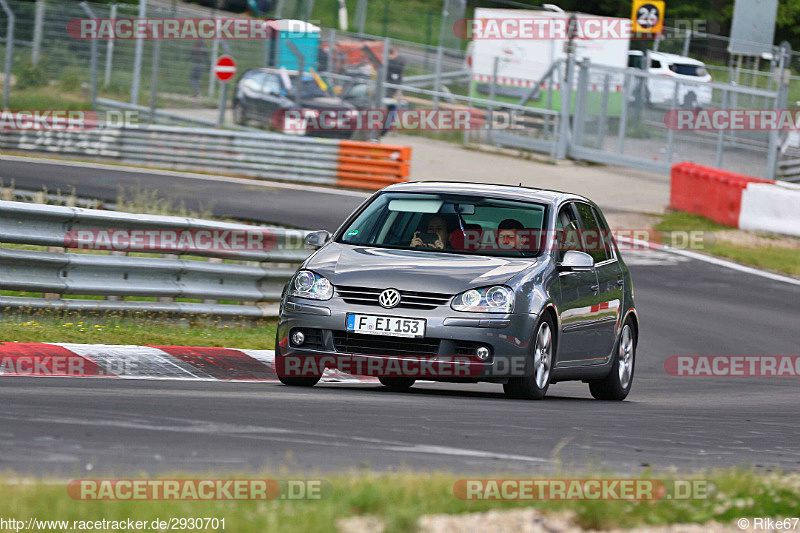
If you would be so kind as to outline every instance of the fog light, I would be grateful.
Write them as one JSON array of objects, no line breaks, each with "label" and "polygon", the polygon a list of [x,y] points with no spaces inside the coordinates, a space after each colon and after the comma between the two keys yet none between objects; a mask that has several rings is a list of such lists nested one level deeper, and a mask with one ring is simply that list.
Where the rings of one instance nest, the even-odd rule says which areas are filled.
[{"label": "fog light", "polygon": [[305,336],[302,331],[298,330],[294,332],[293,332],[291,336],[291,340],[293,345],[296,346],[300,346],[304,343],[305,339]]},{"label": "fog light", "polygon": [[490,355],[490,350],[488,347],[484,346],[479,346],[476,350],[476,354],[479,359],[484,360],[488,359]]}]

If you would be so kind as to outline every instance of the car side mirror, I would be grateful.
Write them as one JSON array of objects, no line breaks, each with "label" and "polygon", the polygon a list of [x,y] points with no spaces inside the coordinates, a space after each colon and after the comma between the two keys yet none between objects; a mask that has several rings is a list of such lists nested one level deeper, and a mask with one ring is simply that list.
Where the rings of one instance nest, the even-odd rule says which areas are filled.
[{"label": "car side mirror", "polygon": [[323,230],[319,230],[308,234],[304,241],[304,245],[311,248],[316,249],[320,248],[330,240],[331,234],[327,231]]},{"label": "car side mirror", "polygon": [[564,255],[562,261],[558,264],[559,270],[565,271],[582,270],[591,269],[594,265],[594,261],[591,255],[581,251],[569,250]]}]

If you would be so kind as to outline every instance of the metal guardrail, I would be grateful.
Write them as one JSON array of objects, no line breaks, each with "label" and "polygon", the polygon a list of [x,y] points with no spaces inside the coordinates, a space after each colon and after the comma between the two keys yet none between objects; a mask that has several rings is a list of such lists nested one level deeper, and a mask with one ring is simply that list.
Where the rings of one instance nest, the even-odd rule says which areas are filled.
[{"label": "metal guardrail", "polygon": [[[0,307],[58,308],[92,310],[125,310],[251,317],[275,316],[282,288],[294,271],[291,264],[301,262],[311,253],[302,246],[307,231],[255,226],[171,216],[145,215],[79,208],[0,201],[0,242],[5,243],[47,246],[51,251],[0,248],[0,289],[40,293],[51,297],[0,296]],[[203,232],[220,236],[230,232],[267,234],[268,245],[249,249],[204,249],[188,246],[175,253],[154,257],[128,256],[128,252],[160,252],[156,249],[127,247],[125,252],[115,251],[108,255],[56,252],[51,249],[96,247],[83,236],[100,233],[111,234],[115,231],[128,235],[135,231],[171,231],[178,234]],[[105,295],[106,300],[68,299],[64,295]],[[156,297],[159,301],[119,301],[125,296]],[[251,302],[256,305],[220,304],[218,300],[238,302]],[[175,302],[174,299],[200,299],[204,302]]]},{"label": "metal guardrail", "polygon": [[800,159],[786,159],[778,162],[777,175],[778,179],[779,179],[791,182],[800,182]]},{"label": "metal guardrail", "polygon": [[0,131],[0,149],[6,149],[82,155],[116,160],[122,163],[185,170],[196,170],[248,176],[257,178],[377,189],[390,184],[406,180],[410,170],[411,148],[355,141],[325,139],[260,132],[238,131],[156,125],[141,128],[101,128],[76,131],[10,130]]},{"label": "metal guardrail", "polygon": [[[437,82],[437,74],[425,74],[405,77],[402,81],[402,85],[410,87],[420,87],[435,86]],[[467,69],[443,73],[438,76],[441,82],[459,82],[468,83],[470,80],[471,71]]]},{"label": "metal guardrail", "polygon": [[200,127],[215,127],[217,123],[213,120],[208,120],[184,115],[180,115],[157,109],[152,112],[149,107],[122,102],[117,100],[102,98],[97,98],[96,101],[99,107],[107,109],[115,110],[134,111],[138,113],[140,117],[146,117],[153,123],[157,122],[162,124],[177,125],[186,125]]}]

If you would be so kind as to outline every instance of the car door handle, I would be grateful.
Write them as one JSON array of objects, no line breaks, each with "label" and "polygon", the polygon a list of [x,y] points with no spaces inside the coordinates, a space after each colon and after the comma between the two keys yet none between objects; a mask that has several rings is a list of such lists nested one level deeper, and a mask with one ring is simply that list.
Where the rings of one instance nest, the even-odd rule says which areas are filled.
[{"label": "car door handle", "polygon": [[591,290],[596,293],[597,292],[599,291],[599,285],[597,284],[591,286]]}]

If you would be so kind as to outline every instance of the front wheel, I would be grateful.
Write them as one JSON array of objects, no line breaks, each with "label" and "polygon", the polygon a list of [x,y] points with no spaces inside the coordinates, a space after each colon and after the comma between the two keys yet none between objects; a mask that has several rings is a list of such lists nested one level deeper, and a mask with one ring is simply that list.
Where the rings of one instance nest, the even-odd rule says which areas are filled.
[{"label": "front wheel", "polygon": [[509,379],[508,383],[504,384],[504,391],[507,397],[515,399],[529,399],[540,400],[544,398],[549,387],[550,381],[550,373],[554,362],[555,344],[553,337],[554,327],[552,320],[549,316],[543,316],[537,324],[533,354],[525,368],[525,375],[521,377],[514,377]]},{"label": "front wheel", "polygon": [[629,393],[633,382],[635,359],[635,355],[637,340],[630,318],[624,325],[616,346],[614,362],[611,371],[607,377],[603,379],[589,382],[590,392],[595,399],[601,400],[620,401],[625,399]]}]

